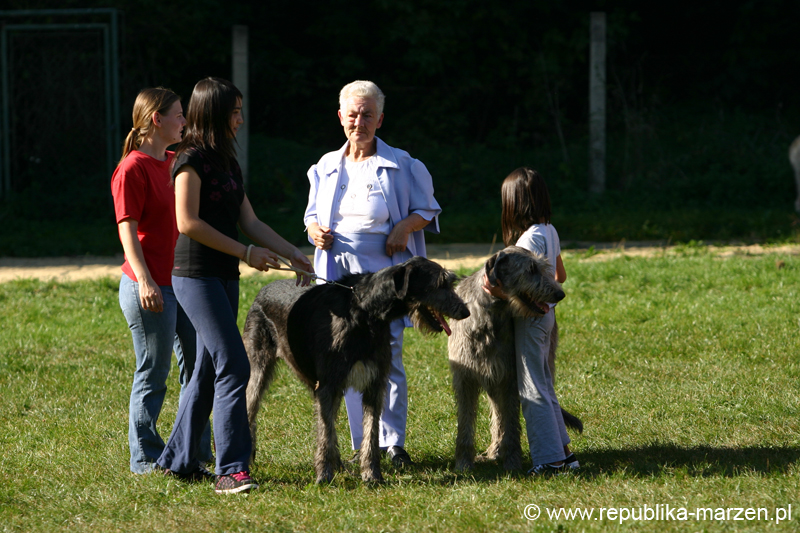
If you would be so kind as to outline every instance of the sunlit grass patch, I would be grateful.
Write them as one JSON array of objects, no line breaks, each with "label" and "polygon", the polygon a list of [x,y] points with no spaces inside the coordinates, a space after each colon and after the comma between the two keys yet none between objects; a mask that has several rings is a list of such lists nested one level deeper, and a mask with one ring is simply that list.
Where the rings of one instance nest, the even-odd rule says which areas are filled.
[{"label": "sunlit grass patch", "polygon": [[[259,450],[252,472],[262,487],[248,496],[219,498],[208,484],[188,484],[158,475],[134,476],[128,472],[127,409],[133,363],[131,340],[118,304],[116,280],[58,284],[31,280],[0,284],[0,447],[0,521],[8,531],[261,531],[333,530],[380,531],[599,530],[645,526],[632,521],[526,520],[522,512],[529,503],[553,509],[654,506],[767,507],[800,506],[797,480],[800,473],[800,370],[796,343],[800,330],[800,264],[795,256],[735,256],[721,259],[696,242],[675,253],[597,261],[589,254],[567,258],[566,298],[556,308],[561,334],[556,387],[562,404],[584,420],[585,434],[571,436],[582,465],[579,474],[557,479],[530,479],[521,472],[505,472],[495,464],[480,464],[471,472],[454,472],[455,406],[450,384],[446,338],[407,330],[404,355],[410,394],[407,447],[418,466],[403,472],[382,461],[386,484],[374,488],[362,484],[354,466],[340,473],[329,486],[314,486],[312,401],[310,394],[283,363],[264,401],[258,422]],[[646,526],[667,531],[764,530],[765,522],[663,521]],[[238,322],[243,325],[249,305],[268,277],[243,278]],[[167,437],[177,408],[177,379],[173,374],[158,429]],[[479,450],[489,444],[487,406],[481,400],[477,443]],[[344,408],[337,421],[342,457],[351,455]],[[793,519],[769,528],[792,532],[800,515]]]}]

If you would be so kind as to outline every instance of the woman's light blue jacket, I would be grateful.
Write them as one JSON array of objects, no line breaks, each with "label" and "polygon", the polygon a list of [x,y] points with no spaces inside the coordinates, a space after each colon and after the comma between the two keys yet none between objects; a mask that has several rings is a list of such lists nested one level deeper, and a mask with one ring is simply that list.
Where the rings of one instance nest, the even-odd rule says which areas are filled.
[{"label": "woman's light blue jacket", "polygon": [[[427,256],[423,230],[439,234],[438,216],[442,211],[433,194],[432,178],[424,164],[404,151],[390,146],[376,136],[377,146],[376,161],[377,179],[389,211],[392,227],[411,214],[416,213],[431,222],[423,229],[412,233],[409,237],[407,251],[393,255],[392,264],[398,264],[416,255]],[[304,220],[306,229],[311,222],[317,222],[320,226],[331,227],[334,206],[345,192],[344,185],[340,184],[345,151],[348,146],[349,140],[342,148],[324,155],[307,173],[310,184],[309,198]],[[329,280],[335,275],[335,266],[327,251],[316,248],[314,264],[317,274]]]}]

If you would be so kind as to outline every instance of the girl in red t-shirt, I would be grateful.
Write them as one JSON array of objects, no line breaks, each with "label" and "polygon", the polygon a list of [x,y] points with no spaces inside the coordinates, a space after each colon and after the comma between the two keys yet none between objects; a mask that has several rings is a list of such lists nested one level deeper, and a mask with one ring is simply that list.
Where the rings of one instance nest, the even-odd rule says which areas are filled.
[{"label": "girl in red t-shirt", "polygon": [[[174,296],[171,278],[175,244],[178,234],[175,215],[175,194],[169,170],[174,154],[166,148],[181,141],[186,122],[179,97],[168,89],[154,88],[140,91],[133,108],[133,126],[125,141],[120,161],[113,175],[111,184],[120,239],[125,253],[119,292],[120,305],[131,330],[136,360],[129,410],[130,470],[135,473],[148,473],[157,467],[155,462],[162,452],[165,445],[157,430],[156,425],[164,400],[173,347],[178,360],[182,394],[192,374],[196,355],[196,332]],[[203,462],[211,460],[210,431],[207,427],[198,458]]]}]

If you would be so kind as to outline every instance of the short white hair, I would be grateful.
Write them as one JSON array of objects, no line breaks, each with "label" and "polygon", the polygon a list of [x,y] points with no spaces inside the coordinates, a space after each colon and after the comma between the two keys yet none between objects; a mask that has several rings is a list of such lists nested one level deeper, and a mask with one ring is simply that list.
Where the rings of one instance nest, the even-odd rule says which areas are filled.
[{"label": "short white hair", "polygon": [[367,98],[371,98],[375,99],[377,106],[377,110],[379,115],[383,113],[385,99],[385,95],[376,84],[370,81],[358,80],[345,85],[341,90],[339,96],[339,102],[340,110],[345,111],[345,107],[349,99],[354,97]]}]

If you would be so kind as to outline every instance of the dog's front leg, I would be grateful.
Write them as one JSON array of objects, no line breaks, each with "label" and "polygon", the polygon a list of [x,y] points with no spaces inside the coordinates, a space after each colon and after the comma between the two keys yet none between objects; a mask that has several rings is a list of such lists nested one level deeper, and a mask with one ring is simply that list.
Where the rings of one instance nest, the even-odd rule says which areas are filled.
[{"label": "dog's front leg", "polygon": [[[371,384],[364,392],[362,396],[363,414],[363,437],[360,456],[361,475],[363,482],[382,483],[383,479],[380,469],[379,424],[385,389],[377,384]],[[382,382],[387,383],[385,378]]]},{"label": "dog's front leg", "polygon": [[341,461],[335,425],[335,417],[338,412],[342,396],[341,392],[337,393],[333,386],[326,385],[314,392],[314,408],[316,424],[317,447],[314,461],[317,478],[315,483],[332,482],[335,473],[341,468]]}]

